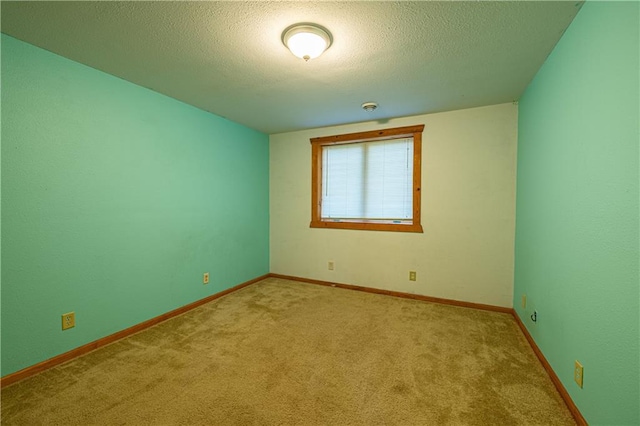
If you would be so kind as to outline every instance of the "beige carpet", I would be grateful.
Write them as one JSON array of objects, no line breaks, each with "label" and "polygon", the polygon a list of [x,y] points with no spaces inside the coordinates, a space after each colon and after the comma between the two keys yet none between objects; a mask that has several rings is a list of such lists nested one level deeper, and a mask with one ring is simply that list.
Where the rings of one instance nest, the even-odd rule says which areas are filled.
[{"label": "beige carpet", "polygon": [[510,315],[404,299],[270,278],[207,304],[188,313],[48,371],[5,388],[2,392],[2,425],[119,425],[172,424],[195,425],[436,425],[567,425],[576,424]]}]

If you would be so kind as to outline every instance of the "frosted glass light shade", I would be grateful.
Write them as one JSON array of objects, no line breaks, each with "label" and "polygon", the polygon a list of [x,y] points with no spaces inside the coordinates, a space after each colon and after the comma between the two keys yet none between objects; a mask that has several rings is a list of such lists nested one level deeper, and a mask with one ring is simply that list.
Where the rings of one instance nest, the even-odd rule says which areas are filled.
[{"label": "frosted glass light shade", "polygon": [[294,55],[306,61],[310,59],[316,58],[322,54],[331,44],[332,40],[328,31],[314,25],[306,24],[297,24],[285,30],[283,34],[283,42]]}]

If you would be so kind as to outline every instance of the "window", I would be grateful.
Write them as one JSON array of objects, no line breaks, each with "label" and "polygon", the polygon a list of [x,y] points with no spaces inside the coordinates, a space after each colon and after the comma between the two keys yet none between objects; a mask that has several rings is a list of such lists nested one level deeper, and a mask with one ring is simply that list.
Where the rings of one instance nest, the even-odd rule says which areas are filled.
[{"label": "window", "polygon": [[420,221],[421,151],[421,138],[424,125],[315,138],[311,138],[312,152],[312,212],[311,227],[410,232],[422,232]]}]

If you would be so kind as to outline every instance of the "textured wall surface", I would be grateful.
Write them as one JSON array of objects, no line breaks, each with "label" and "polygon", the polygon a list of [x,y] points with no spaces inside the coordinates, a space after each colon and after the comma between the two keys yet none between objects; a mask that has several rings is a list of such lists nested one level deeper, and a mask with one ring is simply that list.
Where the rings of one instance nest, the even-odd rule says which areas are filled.
[{"label": "textured wall surface", "polygon": [[[640,5],[636,2],[587,2],[520,100],[519,115],[516,260],[514,306],[588,422],[593,425],[640,425],[639,314],[639,179],[638,168],[640,137],[639,132],[639,27]],[[573,381],[573,363],[577,358],[584,366],[584,388],[580,389]],[[520,299],[524,293],[528,296],[528,309],[521,308]],[[538,311],[538,321],[535,325],[529,318],[533,309]]]},{"label": "textured wall surface", "polygon": [[[451,112],[394,119],[387,122],[372,122],[270,135],[271,271],[282,274],[508,307],[512,306],[515,202],[515,187],[517,107],[511,103]],[[423,234],[309,228],[311,216],[311,151],[309,138],[424,123],[422,174],[422,216]],[[410,282],[407,277],[410,270],[417,271],[417,282]],[[327,261],[335,261],[335,271],[328,271]]]},{"label": "textured wall surface", "polygon": [[[2,40],[2,369],[4,375],[268,272],[268,136],[3,35]],[[61,314],[75,310],[77,326],[61,332]],[[211,284],[202,285],[202,273],[211,272]]]}]

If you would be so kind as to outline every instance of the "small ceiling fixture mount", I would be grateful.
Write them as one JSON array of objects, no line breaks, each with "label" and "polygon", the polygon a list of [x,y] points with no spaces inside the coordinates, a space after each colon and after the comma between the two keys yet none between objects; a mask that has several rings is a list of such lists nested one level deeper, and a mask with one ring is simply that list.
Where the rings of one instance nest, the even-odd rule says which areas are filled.
[{"label": "small ceiling fixture mount", "polygon": [[308,23],[297,23],[285,29],[282,35],[282,42],[294,55],[306,61],[318,57],[332,45],[332,37],[328,30],[316,24]]},{"label": "small ceiling fixture mount", "polygon": [[370,112],[374,111],[378,106],[378,104],[374,102],[366,102],[361,105],[361,106],[365,111]]}]

